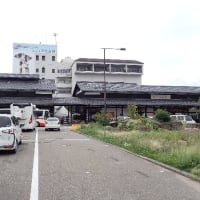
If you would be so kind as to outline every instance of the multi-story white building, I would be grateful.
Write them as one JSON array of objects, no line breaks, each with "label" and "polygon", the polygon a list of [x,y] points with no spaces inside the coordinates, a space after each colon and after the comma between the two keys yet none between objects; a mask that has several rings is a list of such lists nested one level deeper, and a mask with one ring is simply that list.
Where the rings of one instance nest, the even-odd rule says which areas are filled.
[{"label": "multi-story white building", "polygon": [[104,81],[104,68],[105,72],[106,82],[117,82],[132,83],[136,83],[137,85],[141,85],[142,81],[143,69],[143,63],[135,60],[128,60],[110,59],[106,59],[105,62],[105,68],[104,66],[104,59],[78,58],[80,59],[75,60],[72,67],[72,92],[74,88],[77,81],[83,81],[100,82]]},{"label": "multi-story white building", "polygon": [[55,97],[71,97],[72,87],[72,70],[71,72],[73,61],[70,57],[66,57],[58,63],[55,75],[55,81],[57,90],[56,91]]},{"label": "multi-story white building", "polygon": [[[40,44],[13,43],[13,73],[22,74],[39,74],[39,78],[51,79],[55,79],[56,89],[55,97],[70,97],[77,81],[104,81],[104,59],[84,58],[80,58],[74,61],[69,56],[59,62],[57,60],[57,45]],[[135,60],[106,59],[105,76],[106,74],[106,82],[114,82],[135,83],[141,85],[142,80],[143,68],[143,63]]]},{"label": "multi-story white building", "polygon": [[20,74],[40,74],[42,78],[46,78],[50,73],[52,66],[54,67],[57,61],[57,45],[36,44],[17,43],[13,43],[13,73]]},{"label": "multi-story white building", "polygon": [[56,92],[55,96],[58,97],[64,97],[71,96],[71,66],[73,62],[73,60],[72,59],[68,57],[64,59],[60,62],[57,61],[57,45],[41,44],[14,43],[13,46],[13,73],[20,74],[39,74],[40,79],[41,78],[48,79],[54,79],[56,84]]}]

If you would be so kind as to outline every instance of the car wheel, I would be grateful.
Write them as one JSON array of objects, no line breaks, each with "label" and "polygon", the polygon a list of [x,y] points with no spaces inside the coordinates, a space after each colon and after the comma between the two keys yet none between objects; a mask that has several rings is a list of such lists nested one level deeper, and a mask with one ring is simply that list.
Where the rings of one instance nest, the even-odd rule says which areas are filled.
[{"label": "car wheel", "polygon": [[60,128],[58,128],[58,131],[60,131]]}]

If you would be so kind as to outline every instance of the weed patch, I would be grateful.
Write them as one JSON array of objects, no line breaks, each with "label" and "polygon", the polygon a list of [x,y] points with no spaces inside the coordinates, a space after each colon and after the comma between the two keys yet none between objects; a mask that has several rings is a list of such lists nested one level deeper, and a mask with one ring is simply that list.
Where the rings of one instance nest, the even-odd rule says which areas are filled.
[{"label": "weed patch", "polygon": [[145,156],[150,158],[172,166],[177,168],[194,174],[195,175],[200,176],[200,132],[198,131],[193,132],[185,130],[182,131],[178,130],[173,131],[171,130],[160,129],[148,131],[142,131],[129,129],[120,131],[119,129],[105,130],[105,127],[94,123],[87,125],[83,125],[77,130],[80,132],[97,138],[111,144],[116,145],[123,148],[140,155]]}]

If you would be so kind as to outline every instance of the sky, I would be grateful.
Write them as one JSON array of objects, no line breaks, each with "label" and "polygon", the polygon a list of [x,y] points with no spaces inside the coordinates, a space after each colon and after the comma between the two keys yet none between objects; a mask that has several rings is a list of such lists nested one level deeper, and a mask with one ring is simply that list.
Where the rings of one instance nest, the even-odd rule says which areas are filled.
[{"label": "sky", "polygon": [[[55,44],[57,41],[58,49],[58,61],[68,56],[73,59],[84,58],[103,58],[103,50],[100,48],[126,48],[126,51],[106,50],[106,58],[111,59],[121,59],[136,60],[144,63],[144,72],[142,78],[142,84],[149,85],[173,85],[200,86],[200,0],[55,0],[7,0],[5,1],[0,1],[0,69],[0,73],[12,73],[13,43],[30,43]],[[56,39],[53,33],[57,34]]]}]

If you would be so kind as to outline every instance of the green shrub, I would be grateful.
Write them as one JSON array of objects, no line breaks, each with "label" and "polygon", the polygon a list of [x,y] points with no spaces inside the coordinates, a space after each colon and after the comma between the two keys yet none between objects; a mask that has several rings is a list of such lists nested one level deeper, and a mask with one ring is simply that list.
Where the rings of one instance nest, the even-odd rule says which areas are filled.
[{"label": "green shrub", "polygon": [[141,117],[140,119],[142,124],[146,126],[148,129],[153,130],[157,130],[158,128],[158,126],[149,119],[144,117]]},{"label": "green shrub", "polygon": [[130,131],[135,129],[136,128],[135,123],[135,121],[133,120],[129,120],[126,124],[127,131],[128,129]]},{"label": "green shrub", "polygon": [[100,125],[96,123],[89,123],[91,124],[83,125],[83,123],[77,131],[78,131],[78,132],[94,136],[97,135],[99,135],[101,133],[102,129],[101,125]]},{"label": "green shrub", "polygon": [[106,113],[102,112],[98,113],[96,113],[95,116],[95,118],[97,122],[98,123],[104,126],[110,125],[109,124],[110,120]]},{"label": "green shrub", "polygon": [[170,121],[170,117],[169,113],[165,110],[161,109],[158,109],[155,113],[155,117],[154,117],[157,121],[164,122],[169,122]]},{"label": "green shrub", "polygon": [[126,125],[126,121],[119,121],[118,124],[117,128],[120,130],[124,130],[127,129]]},{"label": "green shrub", "polygon": [[126,124],[126,129],[131,131],[132,130],[145,130],[143,131],[157,130],[158,128],[153,122],[148,119],[144,117],[140,116],[140,118],[133,120],[132,119],[128,120],[128,122]]}]

